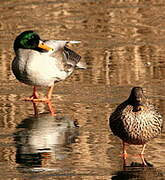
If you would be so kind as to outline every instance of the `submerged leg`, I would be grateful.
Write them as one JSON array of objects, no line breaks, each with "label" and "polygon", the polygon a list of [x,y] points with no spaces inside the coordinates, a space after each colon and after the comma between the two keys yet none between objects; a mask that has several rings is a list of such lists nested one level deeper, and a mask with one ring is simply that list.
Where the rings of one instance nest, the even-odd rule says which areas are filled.
[{"label": "submerged leg", "polygon": [[123,140],[123,155],[122,153],[123,161],[123,167],[127,166],[126,165],[126,160],[128,156],[128,155],[126,151],[126,144]]},{"label": "submerged leg", "polygon": [[140,157],[142,161],[142,164],[145,166],[147,166],[144,156],[144,153],[146,145],[145,143],[142,147],[142,150],[140,154]]},{"label": "submerged leg", "polygon": [[37,116],[38,116],[38,111],[37,106],[35,102],[31,102],[33,103],[34,115]]}]

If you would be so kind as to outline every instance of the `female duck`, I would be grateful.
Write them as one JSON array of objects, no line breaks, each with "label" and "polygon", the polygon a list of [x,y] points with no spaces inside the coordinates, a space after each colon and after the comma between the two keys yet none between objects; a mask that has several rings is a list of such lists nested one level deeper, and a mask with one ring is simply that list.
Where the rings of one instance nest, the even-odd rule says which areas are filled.
[{"label": "female duck", "polygon": [[143,91],[141,87],[134,87],[132,90],[130,95],[128,99],[119,105],[116,109],[111,115],[109,121],[110,127],[113,133],[120,138],[123,142],[123,153],[124,165],[127,156],[126,149],[126,143],[136,145],[142,145],[142,150],[140,154],[140,156],[142,160],[143,165],[147,165],[145,160],[144,157],[144,153],[145,147],[147,142],[151,140],[155,137],[161,132],[162,124],[162,119],[160,114],[155,110],[154,106],[149,103],[143,93]]}]

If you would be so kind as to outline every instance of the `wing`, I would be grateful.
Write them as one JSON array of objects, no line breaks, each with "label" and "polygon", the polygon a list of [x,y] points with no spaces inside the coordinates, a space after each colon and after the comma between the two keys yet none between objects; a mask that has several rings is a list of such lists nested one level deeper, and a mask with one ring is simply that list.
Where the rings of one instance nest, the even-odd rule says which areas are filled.
[{"label": "wing", "polygon": [[70,64],[74,66],[80,61],[81,57],[80,55],[79,55],[75,52],[65,46],[64,49],[64,53],[66,57],[66,62],[67,60],[68,64]]},{"label": "wing", "polygon": [[80,61],[81,57],[81,56],[72,50],[65,46],[69,43],[70,44],[77,44],[81,42],[79,41],[72,41],[56,40],[49,40],[44,42],[49,46],[53,48],[53,51],[49,51],[48,54],[53,57],[57,59],[58,59],[59,64],[61,64],[64,68],[69,70],[70,69],[77,67],[82,69],[86,69],[86,63]]},{"label": "wing", "polygon": [[80,41],[72,41],[56,40],[47,40],[49,41],[44,41],[47,46],[48,44],[48,46],[53,48],[54,49],[48,52],[47,52],[50,56],[57,57],[58,55],[58,59],[61,54],[61,59],[63,55],[63,57],[67,63],[75,65],[80,61],[81,57],[81,56],[77,54],[77,53],[66,47],[66,46],[68,43],[73,44],[80,43]]},{"label": "wing", "polygon": [[124,117],[123,116],[123,111],[127,106],[127,104],[128,106],[127,101],[124,102],[117,106],[116,110],[111,114],[109,120],[109,124],[111,129],[114,134],[114,135],[118,136],[123,135],[123,137],[125,133],[123,129],[123,123],[122,121]]}]

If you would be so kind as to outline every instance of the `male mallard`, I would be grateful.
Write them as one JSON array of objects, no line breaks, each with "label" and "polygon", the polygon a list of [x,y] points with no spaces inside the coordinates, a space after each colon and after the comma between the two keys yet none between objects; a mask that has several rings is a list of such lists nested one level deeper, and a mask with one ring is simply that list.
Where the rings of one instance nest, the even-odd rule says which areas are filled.
[{"label": "male mallard", "polygon": [[[54,85],[54,83],[64,80],[72,73],[76,66],[80,68],[85,68],[80,66],[80,62],[81,56],[66,47],[67,43],[81,43],[78,41],[72,41],[50,40],[41,40],[39,36],[36,32],[32,31],[27,31],[20,33],[16,38],[14,42],[14,50],[16,55],[12,63],[12,70],[16,78],[21,82],[30,85],[34,86],[33,90],[33,94],[29,98],[25,98],[24,100],[33,102],[35,114],[37,114],[36,103],[39,102],[44,102],[47,104],[50,111],[53,116],[54,112],[51,103],[51,97]],[[46,86],[49,88],[47,94],[45,98],[40,99],[36,90],[37,86]]]},{"label": "male mallard", "polygon": [[155,110],[154,106],[147,101],[147,99],[143,93],[143,91],[141,87],[134,87],[132,90],[130,95],[128,99],[119,105],[116,109],[111,115],[109,121],[110,127],[113,133],[117,136],[122,139],[123,143],[123,153],[124,163],[125,165],[126,155],[127,157],[126,148],[126,143],[136,145],[142,145],[143,147],[140,156],[142,160],[143,165],[146,165],[146,162],[144,158],[144,153],[145,147],[147,142],[151,140],[158,135],[161,131],[162,123],[162,119],[160,114]]}]

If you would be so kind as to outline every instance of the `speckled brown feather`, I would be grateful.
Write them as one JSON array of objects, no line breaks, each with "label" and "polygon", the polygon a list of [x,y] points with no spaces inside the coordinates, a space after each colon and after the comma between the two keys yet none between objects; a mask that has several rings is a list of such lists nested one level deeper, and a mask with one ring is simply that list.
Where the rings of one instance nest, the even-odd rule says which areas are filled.
[{"label": "speckled brown feather", "polygon": [[161,116],[157,111],[151,103],[150,105],[146,98],[142,105],[142,108],[135,110],[136,108],[134,107],[140,107],[132,104],[128,99],[117,107],[115,111],[111,114],[109,121],[110,127],[113,133],[124,141],[130,144],[141,145],[146,143],[158,135],[161,131],[162,124],[162,120]]}]

